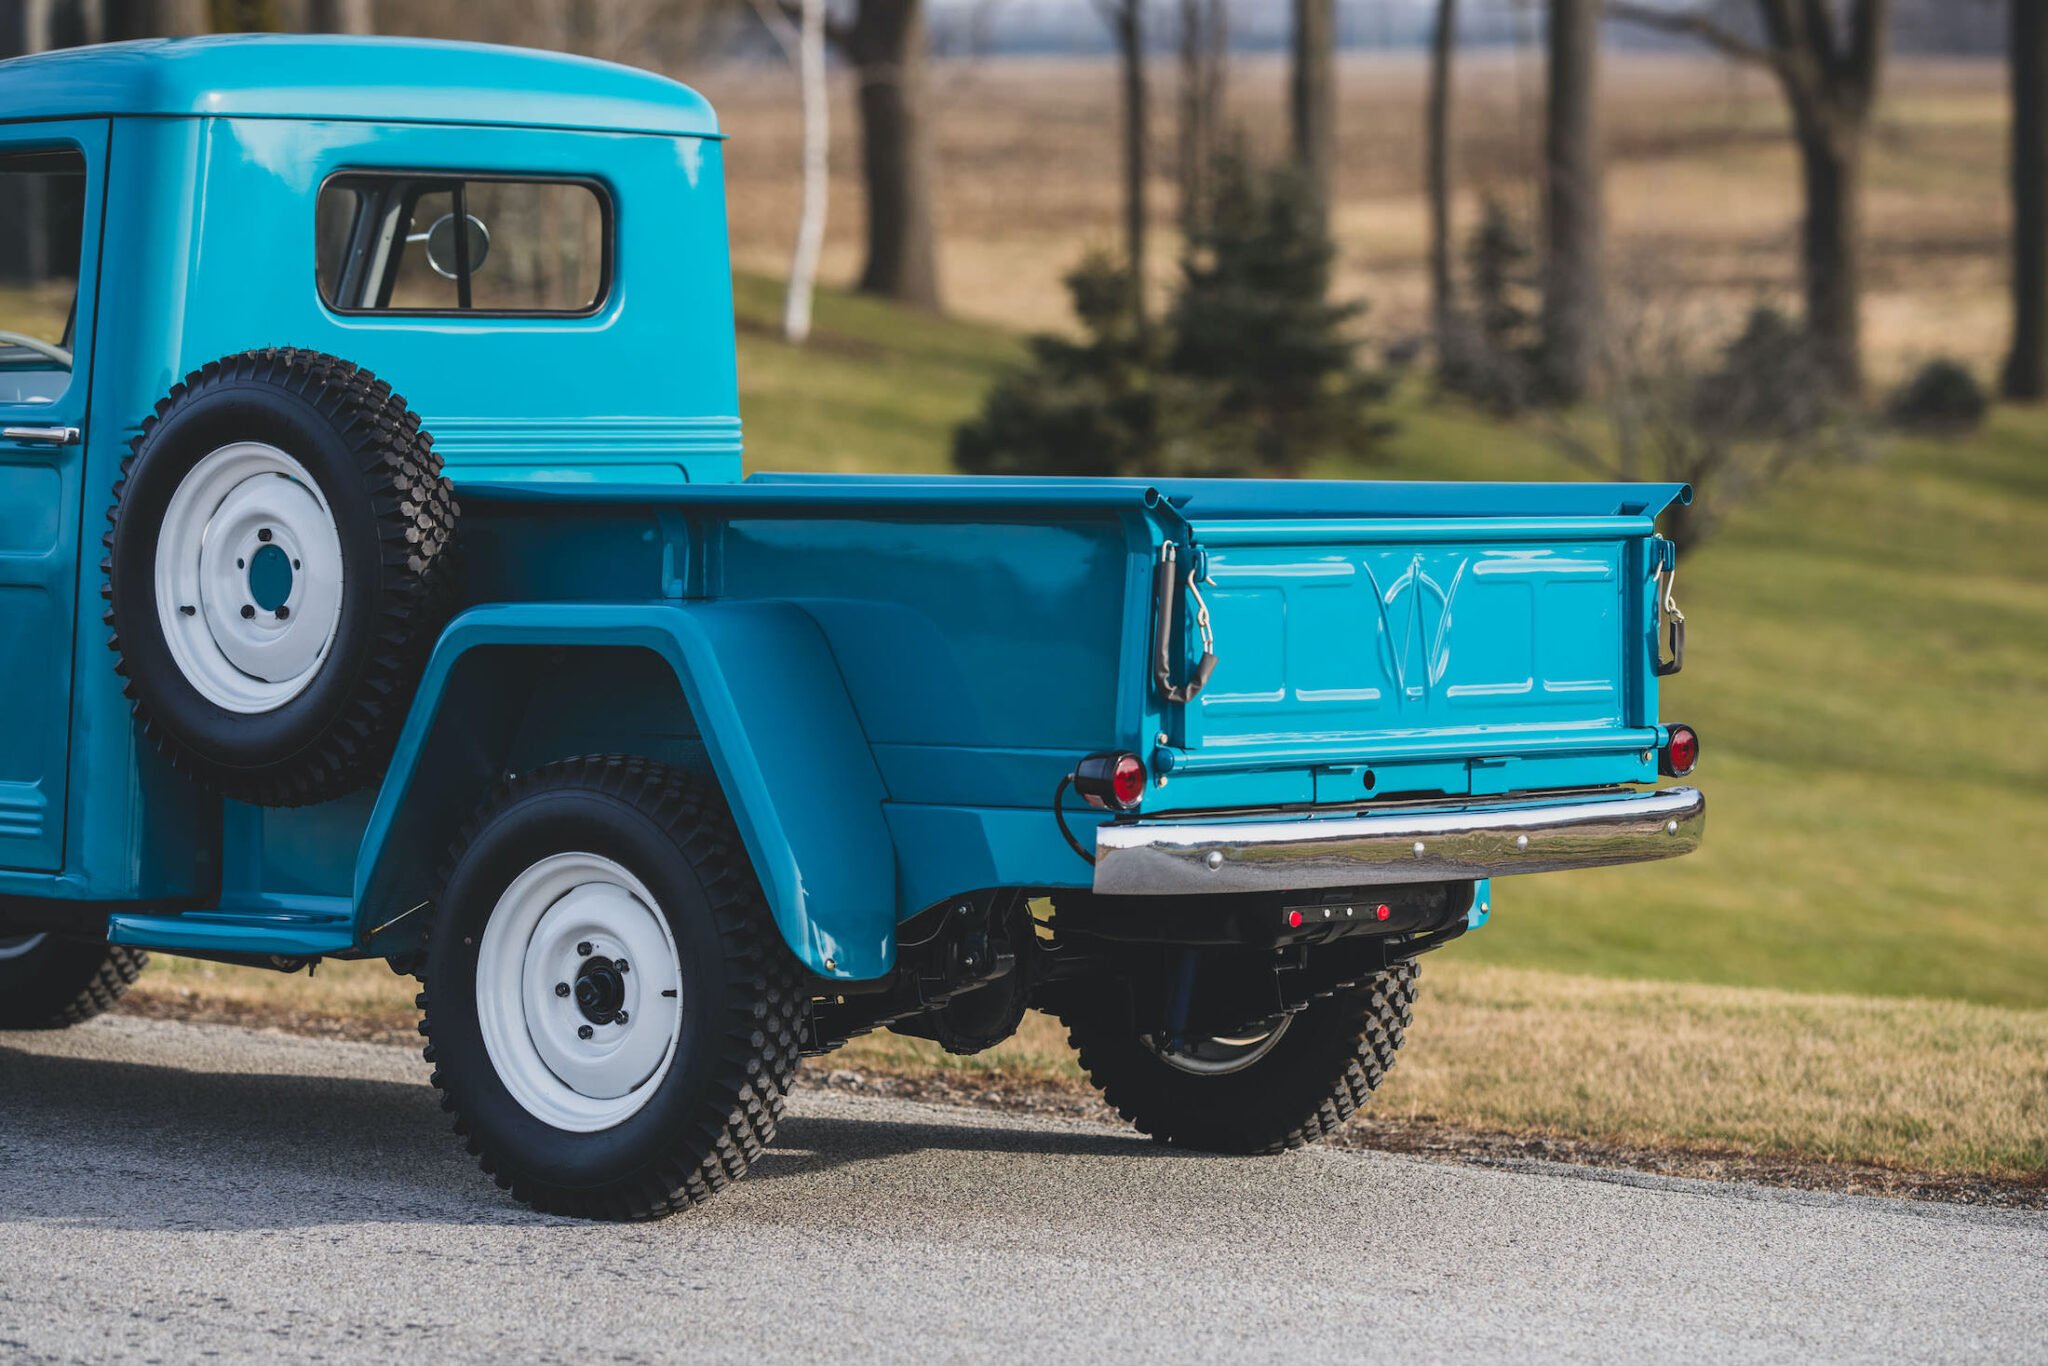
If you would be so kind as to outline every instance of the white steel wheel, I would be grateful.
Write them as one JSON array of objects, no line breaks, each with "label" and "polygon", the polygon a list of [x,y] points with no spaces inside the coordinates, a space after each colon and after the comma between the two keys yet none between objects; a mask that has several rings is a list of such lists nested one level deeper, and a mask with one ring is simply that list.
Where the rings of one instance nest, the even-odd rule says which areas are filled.
[{"label": "white steel wheel", "polygon": [[639,1112],[658,1089],[675,1056],[683,1027],[682,973],[674,936],[656,900],[641,881],[617,862],[594,854],[567,851],[541,859],[516,877],[498,899],[484,929],[476,968],[476,1005],[483,1042],[497,1077],[524,1110],[555,1129],[586,1134],[615,1127]]},{"label": "white steel wheel", "polygon": [[313,476],[279,447],[260,442],[235,442],[207,453],[185,474],[165,509],[155,554],[155,597],[162,632],[180,673],[210,703],[233,714],[254,715],[272,712],[306,691],[326,661],[339,629],[344,583],[342,542],[332,511]]},{"label": "white steel wheel", "polygon": [[1294,1016],[1282,1016],[1267,1029],[1242,1036],[1201,1038],[1187,1041],[1180,1049],[1169,1050],[1154,1036],[1145,1036],[1145,1043],[1168,1065],[1183,1072],[1207,1076],[1227,1075],[1251,1067],[1271,1052],[1285,1034]]}]

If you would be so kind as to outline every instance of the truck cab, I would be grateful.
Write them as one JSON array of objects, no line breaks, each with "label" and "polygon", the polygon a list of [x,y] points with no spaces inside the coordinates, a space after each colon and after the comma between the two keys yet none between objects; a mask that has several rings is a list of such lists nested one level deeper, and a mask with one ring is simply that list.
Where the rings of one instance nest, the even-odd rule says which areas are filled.
[{"label": "truck cab", "polygon": [[1698,737],[1659,718],[1658,679],[1683,662],[1670,547],[1654,526],[1682,486],[1085,480],[744,474],[718,120],[701,96],[651,73],[546,53],[405,40],[249,37],[127,43],[0,62],[0,814],[0,1026],[48,1028],[105,1009],[153,951],[296,972],[327,958],[379,958],[419,978],[434,1078],[487,1171],[535,1207],[611,1218],[666,1213],[721,1189],[771,1137],[796,1060],[885,1026],[971,1053],[1000,1042],[1032,1007],[1059,1013],[1112,1103],[1161,1142],[1249,1153],[1306,1143],[1347,1118],[1394,1062],[1422,957],[1487,921],[1497,877],[1682,855],[1701,839],[1704,799],[1687,785]]}]

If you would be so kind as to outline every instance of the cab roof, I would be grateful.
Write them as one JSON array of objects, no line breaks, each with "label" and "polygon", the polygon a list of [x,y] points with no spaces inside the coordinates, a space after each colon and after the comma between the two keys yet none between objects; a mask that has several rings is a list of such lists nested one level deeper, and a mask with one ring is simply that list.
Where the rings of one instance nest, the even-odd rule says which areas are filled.
[{"label": "cab roof", "polygon": [[282,118],[524,126],[718,137],[717,117],[707,100],[685,85],[643,70],[569,55],[503,46],[420,39],[281,35],[228,35],[208,37],[151,39],[56,51],[0,61],[0,122],[108,116]]}]

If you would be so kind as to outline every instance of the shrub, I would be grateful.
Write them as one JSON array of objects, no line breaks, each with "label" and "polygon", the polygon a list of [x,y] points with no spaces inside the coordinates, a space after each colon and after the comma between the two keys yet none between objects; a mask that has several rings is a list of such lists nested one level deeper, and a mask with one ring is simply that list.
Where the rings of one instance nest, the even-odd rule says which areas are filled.
[{"label": "shrub", "polygon": [[1942,356],[1927,362],[1892,394],[1887,405],[1887,416],[1895,426],[1909,431],[1955,434],[1973,430],[1982,423],[1989,409],[1989,397],[1970,370],[1958,361]]},{"label": "shrub", "polygon": [[1519,412],[1536,398],[1540,351],[1533,250],[1527,236],[1503,201],[1489,194],[1466,248],[1468,286],[1473,306],[1453,312],[1446,335],[1438,338],[1440,385],[1503,415]]},{"label": "shrub", "polygon": [[1662,530],[1681,546],[1694,546],[1712,534],[1734,508],[1803,466],[1862,457],[1866,452],[1865,427],[1854,405],[1836,397],[1819,352],[1803,329],[1768,307],[1753,310],[1738,333],[1718,346],[1702,342],[1697,320],[1664,300],[1638,298],[1634,315],[1610,317],[1605,394],[1596,419],[1604,429],[1586,432],[1568,416],[1555,419],[1552,436],[1564,452],[1604,478],[1678,481],[1694,486],[1694,501],[1668,510]]},{"label": "shrub", "polygon": [[1169,316],[1168,372],[1197,390],[1201,421],[1178,434],[1184,462],[1219,470],[1237,466],[1293,475],[1315,454],[1339,450],[1362,454],[1379,431],[1368,410],[1385,395],[1385,383],[1359,369],[1355,328],[1367,309],[1361,301],[1333,302],[1329,298],[1335,251],[1322,226],[1311,186],[1292,166],[1257,173],[1240,154],[1220,159],[1215,194],[1202,226],[1190,234],[1182,260],[1180,286]]},{"label": "shrub", "polygon": [[1065,279],[1084,338],[1033,337],[1030,363],[999,378],[978,414],[954,433],[954,462],[968,473],[1089,475],[1298,473],[1316,455],[1336,451],[1364,453],[1384,429],[1371,412],[1387,385],[1359,367],[1353,331],[1365,305],[1329,301],[1333,254],[1306,186],[1291,169],[1257,173],[1239,157],[1220,162],[1211,207],[1187,245],[1174,298],[1160,326],[1140,326],[1129,271],[1101,256],[1091,256]]},{"label": "shrub", "polygon": [[1161,444],[1157,346],[1136,326],[1132,278],[1126,270],[1099,253],[1085,258],[1064,280],[1085,339],[1078,343],[1050,334],[1031,338],[1032,363],[1004,374],[990,390],[981,413],[955,430],[954,461],[965,472],[988,474],[1128,475],[1143,472],[1153,463]]}]

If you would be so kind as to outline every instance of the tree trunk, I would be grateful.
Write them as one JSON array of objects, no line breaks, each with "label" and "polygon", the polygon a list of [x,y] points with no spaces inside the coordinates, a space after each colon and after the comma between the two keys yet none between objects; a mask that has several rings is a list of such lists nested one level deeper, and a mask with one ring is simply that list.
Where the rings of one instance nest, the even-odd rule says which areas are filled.
[{"label": "tree trunk", "polygon": [[803,190],[798,230],[793,251],[784,318],[784,335],[791,343],[802,344],[811,332],[814,288],[825,230],[829,181],[829,101],[825,52],[826,0],[802,0],[796,53],[803,121]]},{"label": "tree trunk", "polygon": [[308,0],[308,32],[337,34],[364,35],[373,32],[373,20],[371,0]]},{"label": "tree trunk", "polygon": [[2012,205],[2012,339],[2000,383],[2006,398],[2035,401],[2048,395],[2048,89],[2048,11],[2039,0],[2010,0],[2009,72],[2011,105],[2010,186]]},{"label": "tree trunk", "polygon": [[1843,396],[1856,397],[1862,393],[1862,366],[1860,340],[1861,246],[1860,228],[1862,129],[1843,129],[1813,115],[1794,118],[1806,206],[1801,235],[1802,271],[1808,327],[1821,368]]},{"label": "tree trunk", "polygon": [[935,312],[941,308],[932,197],[932,138],[927,116],[926,47],[923,0],[861,0],[846,46],[856,69],[867,214],[866,257],[858,289]]},{"label": "tree trunk", "polygon": [[252,32],[277,32],[281,28],[276,0],[209,0],[210,28],[217,33]]},{"label": "tree trunk", "polygon": [[1141,327],[1147,318],[1145,237],[1149,219],[1147,196],[1149,177],[1148,103],[1142,18],[1143,0],[1118,0],[1114,18],[1115,35],[1121,62],[1122,86],[1121,104],[1124,153],[1126,255],[1132,283],[1133,310]]},{"label": "tree trunk", "polygon": [[1228,44],[1225,0],[1180,0],[1180,208],[1183,233],[1194,234],[1207,222],[1214,167],[1223,125],[1225,72]]},{"label": "tree trunk", "polygon": [[1604,309],[1601,261],[1603,232],[1602,167],[1597,108],[1600,0],[1552,0],[1549,17],[1545,181],[1545,257],[1543,275],[1543,358],[1547,388],[1555,401],[1576,402],[1589,392],[1599,360]]},{"label": "tree trunk", "polygon": [[1335,0],[1295,0],[1290,100],[1292,142],[1295,158],[1308,181],[1320,211],[1327,217],[1333,203],[1336,157]]},{"label": "tree trunk", "polygon": [[1456,46],[1457,0],[1439,0],[1429,80],[1426,138],[1426,175],[1429,206],[1429,279],[1434,340],[1440,357],[1450,335],[1455,296],[1452,268],[1451,190],[1450,151],[1453,62]]},{"label": "tree trunk", "polygon": [[207,0],[103,0],[104,36],[107,41],[154,37],[203,34],[210,31]]}]

